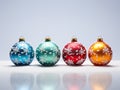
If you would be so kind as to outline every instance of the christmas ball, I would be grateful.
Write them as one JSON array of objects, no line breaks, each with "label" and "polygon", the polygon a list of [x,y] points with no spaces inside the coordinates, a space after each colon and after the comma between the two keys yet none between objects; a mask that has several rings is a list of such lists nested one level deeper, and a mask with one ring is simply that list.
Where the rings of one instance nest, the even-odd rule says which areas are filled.
[{"label": "christmas ball", "polygon": [[86,56],[86,51],[85,47],[81,44],[77,42],[77,38],[73,38],[70,43],[69,43],[66,45],[65,46],[63,49],[63,54],[62,55],[63,59],[67,65],[79,65],[83,64],[84,60],[85,62]]},{"label": "christmas ball", "polygon": [[44,40],[46,41],[42,43],[37,47],[36,52],[36,57],[39,63],[44,66],[53,66],[54,65],[59,61],[61,53],[60,55],[60,51],[59,48],[55,43],[51,42],[51,41],[49,37],[48,37]]},{"label": "christmas ball", "polygon": [[9,53],[11,61],[17,66],[25,65],[29,65],[33,60],[34,56],[34,51],[31,45],[26,42],[25,42],[24,38],[20,37],[22,38],[19,38],[19,42],[15,43],[12,47],[10,53]]},{"label": "christmas ball", "polygon": [[107,65],[111,60],[112,58],[112,51],[110,46],[104,42],[102,38],[98,38],[97,40],[98,41],[91,45],[91,47],[89,48],[88,55],[90,60],[94,65],[101,66]]}]

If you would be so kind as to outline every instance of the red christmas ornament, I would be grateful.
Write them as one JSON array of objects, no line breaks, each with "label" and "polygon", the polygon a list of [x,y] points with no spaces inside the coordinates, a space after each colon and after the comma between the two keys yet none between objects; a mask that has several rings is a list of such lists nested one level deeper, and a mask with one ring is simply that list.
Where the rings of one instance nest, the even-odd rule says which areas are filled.
[{"label": "red christmas ornament", "polygon": [[65,46],[63,49],[63,53],[62,56],[66,64],[71,65],[76,65],[74,66],[79,65],[83,64],[84,60],[85,62],[86,56],[86,51],[85,47],[81,44],[77,42],[77,38],[73,38],[70,43],[69,43],[66,45]]}]

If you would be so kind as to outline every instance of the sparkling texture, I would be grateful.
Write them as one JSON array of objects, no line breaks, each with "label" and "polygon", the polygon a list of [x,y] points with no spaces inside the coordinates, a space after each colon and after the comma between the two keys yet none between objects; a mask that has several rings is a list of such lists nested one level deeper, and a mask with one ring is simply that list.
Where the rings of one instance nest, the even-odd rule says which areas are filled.
[{"label": "sparkling texture", "polygon": [[34,56],[34,51],[31,45],[27,43],[24,41],[19,41],[19,42],[14,44],[11,49],[10,53],[9,53],[11,61],[17,66],[25,65],[29,65],[33,60]]},{"label": "sparkling texture", "polygon": [[38,61],[38,62],[44,66],[53,66],[54,65],[59,61],[60,57],[61,54],[58,46],[54,43],[50,41],[47,41],[46,39],[46,41],[42,43],[37,47],[36,52],[36,57]]},{"label": "sparkling texture", "polygon": [[71,42],[64,46],[66,47],[63,48],[63,52],[62,56],[66,64],[71,65],[79,65],[83,64],[84,60],[85,62],[86,56],[86,50],[84,46],[82,44],[78,43],[76,39],[73,39]]},{"label": "sparkling texture", "polygon": [[112,58],[112,51],[110,46],[105,43],[102,39],[103,38],[100,39],[99,37],[96,43],[95,41],[94,45],[93,43],[89,49],[88,54],[90,60],[94,65],[101,66],[107,65],[111,60]]}]

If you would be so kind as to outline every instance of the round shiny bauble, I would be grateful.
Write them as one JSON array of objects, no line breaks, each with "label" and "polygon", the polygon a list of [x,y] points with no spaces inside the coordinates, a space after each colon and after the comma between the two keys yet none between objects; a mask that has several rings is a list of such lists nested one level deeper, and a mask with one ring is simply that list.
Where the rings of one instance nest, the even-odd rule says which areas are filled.
[{"label": "round shiny bauble", "polygon": [[78,43],[76,38],[73,38],[70,43],[69,43],[66,45],[65,46],[63,49],[63,54],[62,55],[63,59],[67,65],[71,65],[75,66],[83,64],[84,60],[85,62],[86,56],[86,50],[84,46],[82,44]]},{"label": "round shiny bauble", "polygon": [[106,65],[111,61],[112,57],[112,51],[110,46],[104,42],[102,38],[98,38],[97,40],[98,41],[91,45],[91,47],[89,48],[88,55],[90,60],[94,65],[99,66],[105,66]]},{"label": "round shiny bauble", "polygon": [[55,43],[51,42],[50,38],[49,37],[44,40],[46,41],[42,43],[37,47],[36,52],[36,57],[39,63],[44,66],[53,66],[54,65],[59,61],[61,53],[60,52],[59,48]]},{"label": "round shiny bauble", "polygon": [[33,60],[34,56],[34,51],[31,45],[26,42],[25,42],[24,38],[20,38],[19,41],[20,42],[15,43],[12,47],[10,53],[9,53],[11,61],[17,66],[29,65]]}]

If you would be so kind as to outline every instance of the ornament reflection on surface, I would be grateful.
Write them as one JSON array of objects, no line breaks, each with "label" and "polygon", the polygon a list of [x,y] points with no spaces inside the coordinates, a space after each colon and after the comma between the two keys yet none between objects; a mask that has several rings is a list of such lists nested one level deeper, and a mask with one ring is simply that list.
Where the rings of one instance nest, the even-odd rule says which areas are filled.
[{"label": "ornament reflection on surface", "polygon": [[53,73],[40,73],[39,75],[38,73],[37,80],[37,84],[40,89],[41,90],[58,90],[58,86],[60,86],[60,79],[59,74]]},{"label": "ornament reflection on surface", "polygon": [[14,90],[32,90],[32,88],[34,81],[34,76],[32,74],[26,73],[12,73],[11,76],[11,85]]},{"label": "ornament reflection on surface", "polygon": [[86,83],[86,78],[85,74],[81,73],[69,73],[71,74],[67,73],[69,74],[64,74],[63,79],[63,83],[66,89],[69,90],[82,90],[84,87]]},{"label": "ornament reflection on surface", "polygon": [[89,76],[89,82],[92,89],[93,90],[106,90],[110,87],[112,80],[112,75],[110,73],[104,72],[100,72],[98,73],[94,73]]}]

